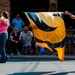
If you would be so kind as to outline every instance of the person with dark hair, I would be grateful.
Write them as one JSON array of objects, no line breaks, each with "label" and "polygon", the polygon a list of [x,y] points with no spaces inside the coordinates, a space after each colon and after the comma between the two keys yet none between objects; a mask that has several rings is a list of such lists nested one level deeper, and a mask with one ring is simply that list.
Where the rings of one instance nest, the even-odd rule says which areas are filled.
[{"label": "person with dark hair", "polygon": [[23,20],[21,19],[20,14],[16,14],[16,19],[15,17],[12,21],[12,25],[14,29],[14,27],[18,28],[19,32],[23,31],[22,30],[22,28],[25,24]]},{"label": "person with dark hair", "polygon": [[0,25],[0,52],[1,56],[0,63],[6,63],[6,62],[8,58],[8,55],[7,57],[5,47],[6,41],[8,38],[8,34],[7,30],[10,24],[9,19],[9,13],[7,11],[3,11],[1,12]]}]

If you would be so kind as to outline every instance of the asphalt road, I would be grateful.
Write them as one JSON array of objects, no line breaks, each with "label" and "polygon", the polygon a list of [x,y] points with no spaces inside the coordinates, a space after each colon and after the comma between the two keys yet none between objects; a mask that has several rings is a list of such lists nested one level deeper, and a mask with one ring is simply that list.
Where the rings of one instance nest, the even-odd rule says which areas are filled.
[{"label": "asphalt road", "polygon": [[58,60],[52,61],[54,60],[50,60],[46,61],[48,60],[43,61],[45,60],[41,61],[42,60],[36,61],[35,60],[33,61],[19,60],[9,60],[5,63],[0,63],[0,75],[75,75],[75,60],[66,60],[63,62],[62,62]]}]

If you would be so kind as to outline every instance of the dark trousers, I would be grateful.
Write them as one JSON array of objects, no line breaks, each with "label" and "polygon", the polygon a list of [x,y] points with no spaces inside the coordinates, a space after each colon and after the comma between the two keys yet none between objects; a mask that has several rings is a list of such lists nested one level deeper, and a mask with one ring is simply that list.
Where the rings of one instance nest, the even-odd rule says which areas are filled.
[{"label": "dark trousers", "polygon": [[10,41],[10,45],[12,53],[14,53],[15,56],[17,53],[17,51],[21,53],[23,50],[23,45],[22,41],[20,41],[17,43]]},{"label": "dark trousers", "polygon": [[6,56],[6,52],[5,47],[6,41],[8,38],[8,34],[7,33],[4,33],[0,34],[0,49],[1,59],[5,60]]}]

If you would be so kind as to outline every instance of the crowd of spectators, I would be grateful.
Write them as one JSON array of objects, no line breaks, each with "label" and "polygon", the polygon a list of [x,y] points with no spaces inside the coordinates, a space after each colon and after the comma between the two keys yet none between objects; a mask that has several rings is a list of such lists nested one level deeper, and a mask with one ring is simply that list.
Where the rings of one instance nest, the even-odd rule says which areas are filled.
[{"label": "crowd of spectators", "polygon": [[[44,48],[39,46],[36,44],[35,43],[33,34],[31,30],[30,31],[28,26],[26,26],[25,22],[21,19],[20,14],[17,14],[16,17],[17,18],[14,18],[11,22],[11,26],[10,24],[11,30],[10,28],[11,32],[8,31],[9,36],[9,40],[8,38],[6,45],[6,50],[7,54],[16,55],[23,55],[21,54],[25,55],[30,54],[30,55],[35,54],[41,54],[40,50],[43,49],[44,50]],[[42,52],[44,53],[44,51]]]}]

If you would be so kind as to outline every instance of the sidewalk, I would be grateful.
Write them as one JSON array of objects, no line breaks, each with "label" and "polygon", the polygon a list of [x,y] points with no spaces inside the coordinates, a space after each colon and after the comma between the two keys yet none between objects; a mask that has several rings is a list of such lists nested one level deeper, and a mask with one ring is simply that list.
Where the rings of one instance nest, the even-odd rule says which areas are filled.
[{"label": "sidewalk", "polygon": [[[13,59],[18,60],[59,60],[56,55],[19,55],[21,56],[15,55],[16,56],[7,55],[9,56],[9,60],[12,60],[10,59],[15,60]],[[71,56],[69,55],[70,56],[65,56],[64,60],[75,60],[75,56]]]}]

